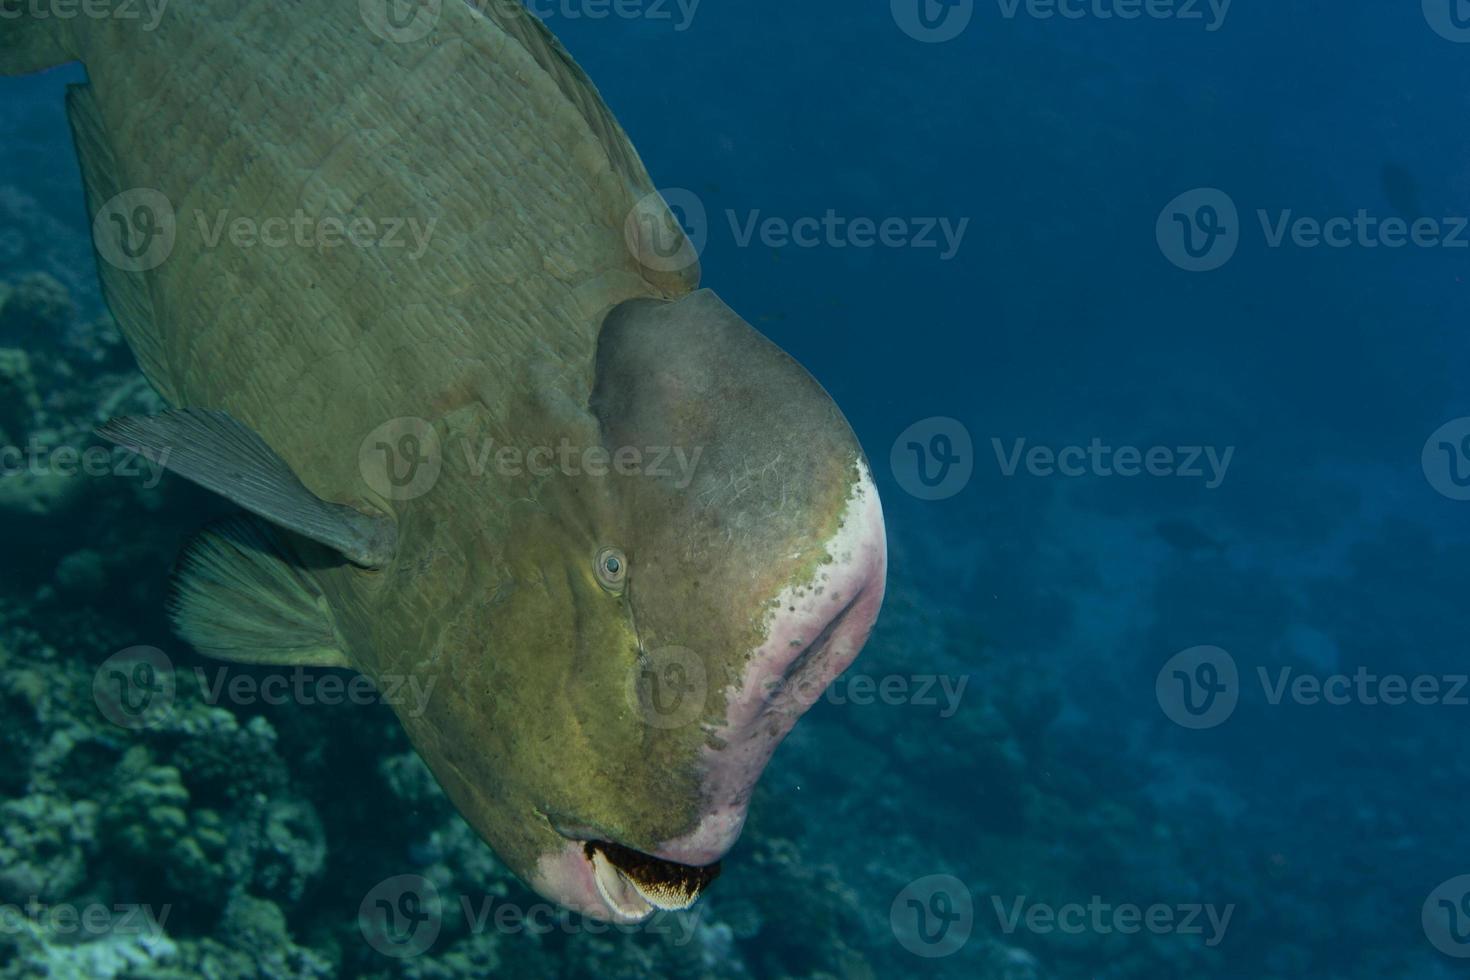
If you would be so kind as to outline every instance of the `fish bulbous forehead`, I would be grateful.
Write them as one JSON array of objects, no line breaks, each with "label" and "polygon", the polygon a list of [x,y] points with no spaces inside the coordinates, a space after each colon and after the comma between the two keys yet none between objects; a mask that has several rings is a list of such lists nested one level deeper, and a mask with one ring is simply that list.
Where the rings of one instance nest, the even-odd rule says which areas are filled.
[{"label": "fish bulbous forehead", "polygon": [[742,320],[712,292],[704,289],[674,303],[640,300],[622,304],[606,318],[599,343],[596,384],[591,402],[608,448],[633,447],[666,451],[673,464],[665,473],[619,478],[616,490],[635,562],[633,595],[645,641],[697,646],[700,640],[721,650],[748,649],[750,636],[719,635],[718,629],[749,631],[759,626],[765,605],[787,585],[814,576],[858,478],[862,453],[844,417],[822,387],[795,361]]}]

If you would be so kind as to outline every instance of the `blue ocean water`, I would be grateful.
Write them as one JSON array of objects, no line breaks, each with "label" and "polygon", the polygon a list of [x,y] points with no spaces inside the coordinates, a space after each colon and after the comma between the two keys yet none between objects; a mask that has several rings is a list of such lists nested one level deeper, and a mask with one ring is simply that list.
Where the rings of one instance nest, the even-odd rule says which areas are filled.
[{"label": "blue ocean water", "polygon": [[[239,704],[167,733],[108,728],[88,701],[97,666],[123,647],[161,647],[181,673],[205,662],[168,633],[161,614],[170,555],[222,506],[172,479],[148,490],[91,489],[77,511],[0,496],[5,513],[3,711],[18,772],[0,782],[6,830],[0,852],[0,976],[458,976],[1451,977],[1470,959],[1470,866],[1461,814],[1470,692],[1464,631],[1470,503],[1470,146],[1465,127],[1470,11],[1461,0],[1401,4],[912,0],[841,5],[551,1],[534,7],[596,83],[701,252],[705,283],[813,373],[844,411],[868,454],[885,508],[889,597],[869,645],[779,749],[722,878],[679,924],[618,933],[574,919],[540,931],[447,915],[435,942],[409,956],[384,955],[359,926],[362,899],[392,875],[424,875],[453,909],[468,892],[525,909],[538,901],[489,859],[434,790],[383,707]],[[0,346],[36,361],[31,402],[11,369],[0,392],[0,432],[23,446],[27,411],[40,431],[96,423],[98,383],[127,405],[143,398],[125,355],[103,330],[87,213],[60,98],[85,72],[76,66],[0,81],[0,278],[16,289],[0,310]],[[168,922],[140,939],[118,928],[69,930],[25,903],[172,908]],[[331,741],[345,727],[382,741],[382,753]],[[163,802],[128,789],[153,780]]]}]

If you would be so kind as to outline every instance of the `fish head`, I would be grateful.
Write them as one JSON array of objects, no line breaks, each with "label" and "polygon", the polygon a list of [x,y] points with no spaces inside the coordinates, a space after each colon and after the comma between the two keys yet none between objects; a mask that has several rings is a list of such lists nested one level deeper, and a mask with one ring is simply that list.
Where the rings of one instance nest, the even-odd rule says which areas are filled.
[{"label": "fish head", "polygon": [[426,756],[460,808],[514,872],[547,898],[597,919],[628,923],[693,904],[739,836],[755,785],[777,745],[865,644],[885,589],[886,547],[882,512],[866,459],[842,412],[804,369],[706,290],[673,302],[634,299],[614,309],[602,324],[593,387],[586,406],[603,473],[560,474],[538,490],[538,505],[512,524],[511,560],[523,563],[508,599],[485,613],[496,639],[483,656],[516,683],[456,684],[456,718],[442,719]]}]

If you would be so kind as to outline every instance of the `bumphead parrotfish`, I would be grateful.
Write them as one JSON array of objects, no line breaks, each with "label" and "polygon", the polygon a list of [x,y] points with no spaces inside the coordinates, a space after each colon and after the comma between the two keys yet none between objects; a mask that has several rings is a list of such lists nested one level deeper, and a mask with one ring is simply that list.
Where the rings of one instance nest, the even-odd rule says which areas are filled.
[{"label": "bumphead parrotfish", "polygon": [[741,831],[753,788],[779,740],[867,640],[885,590],[886,547],[881,509],[862,448],[833,400],[801,367],[699,283],[696,254],[593,85],[546,28],[515,3],[424,0],[401,19],[384,3],[247,3],[195,0],[157,8],[155,18],[21,16],[0,22],[0,72],[15,74],[80,60],[90,83],[69,89],[67,108],[82,167],[104,296],[148,379],[171,408],[157,417],[115,419],[100,432],[233,501],[249,514],[203,531],[180,561],[170,608],[179,633],[203,654],[249,664],[349,667],[384,685],[410,676],[433,693],[418,711],[395,705],[408,736],[454,804],[511,869],[545,897],[594,917],[626,923],[694,902]]}]

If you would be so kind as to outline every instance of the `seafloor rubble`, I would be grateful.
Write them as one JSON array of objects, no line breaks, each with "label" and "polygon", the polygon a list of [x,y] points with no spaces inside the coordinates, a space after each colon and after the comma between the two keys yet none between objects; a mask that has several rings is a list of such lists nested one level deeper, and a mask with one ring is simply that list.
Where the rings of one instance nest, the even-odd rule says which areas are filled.
[{"label": "seafloor rubble", "polygon": [[[907,573],[915,554],[896,523],[890,598],[875,636],[854,671],[876,679],[943,676],[957,697],[866,699],[840,685],[793,733],[761,787],[747,831],[721,879],[696,910],[622,933],[552,910],[513,880],[452,810],[385,706],[261,697],[273,670],[208,663],[171,638],[161,612],[169,561],[184,539],[223,508],[192,488],[111,456],[96,473],[65,473],[57,449],[96,446],[88,430],[106,416],[157,408],[107,318],[87,318],[54,278],[36,274],[0,285],[0,444],[13,447],[0,480],[0,520],[6,552],[0,584],[0,978],[41,977],[754,977],[1205,977],[1297,975],[1332,930],[1299,920],[1285,960],[1246,963],[1195,935],[1044,931],[1006,935],[998,909],[1016,897],[1055,903],[1096,895],[1236,904],[1232,928],[1248,932],[1293,919],[1277,892],[1283,867],[1253,860],[1223,805],[1193,796],[1171,807],[1146,791],[1150,763],[1065,724],[1058,680],[1035,662],[993,657],[972,619],[917,593]],[[953,956],[924,959],[902,946],[889,917],[894,897],[916,877],[953,874],[975,895],[973,935]],[[169,684],[165,705],[142,720],[109,710],[107,683],[147,661],[115,655],[137,647],[157,648],[168,661],[147,660],[149,684]],[[419,948],[373,932],[371,913],[379,902],[414,916],[434,897],[432,941]],[[383,888],[414,875],[412,903]],[[288,679],[320,693],[327,671]]]}]

